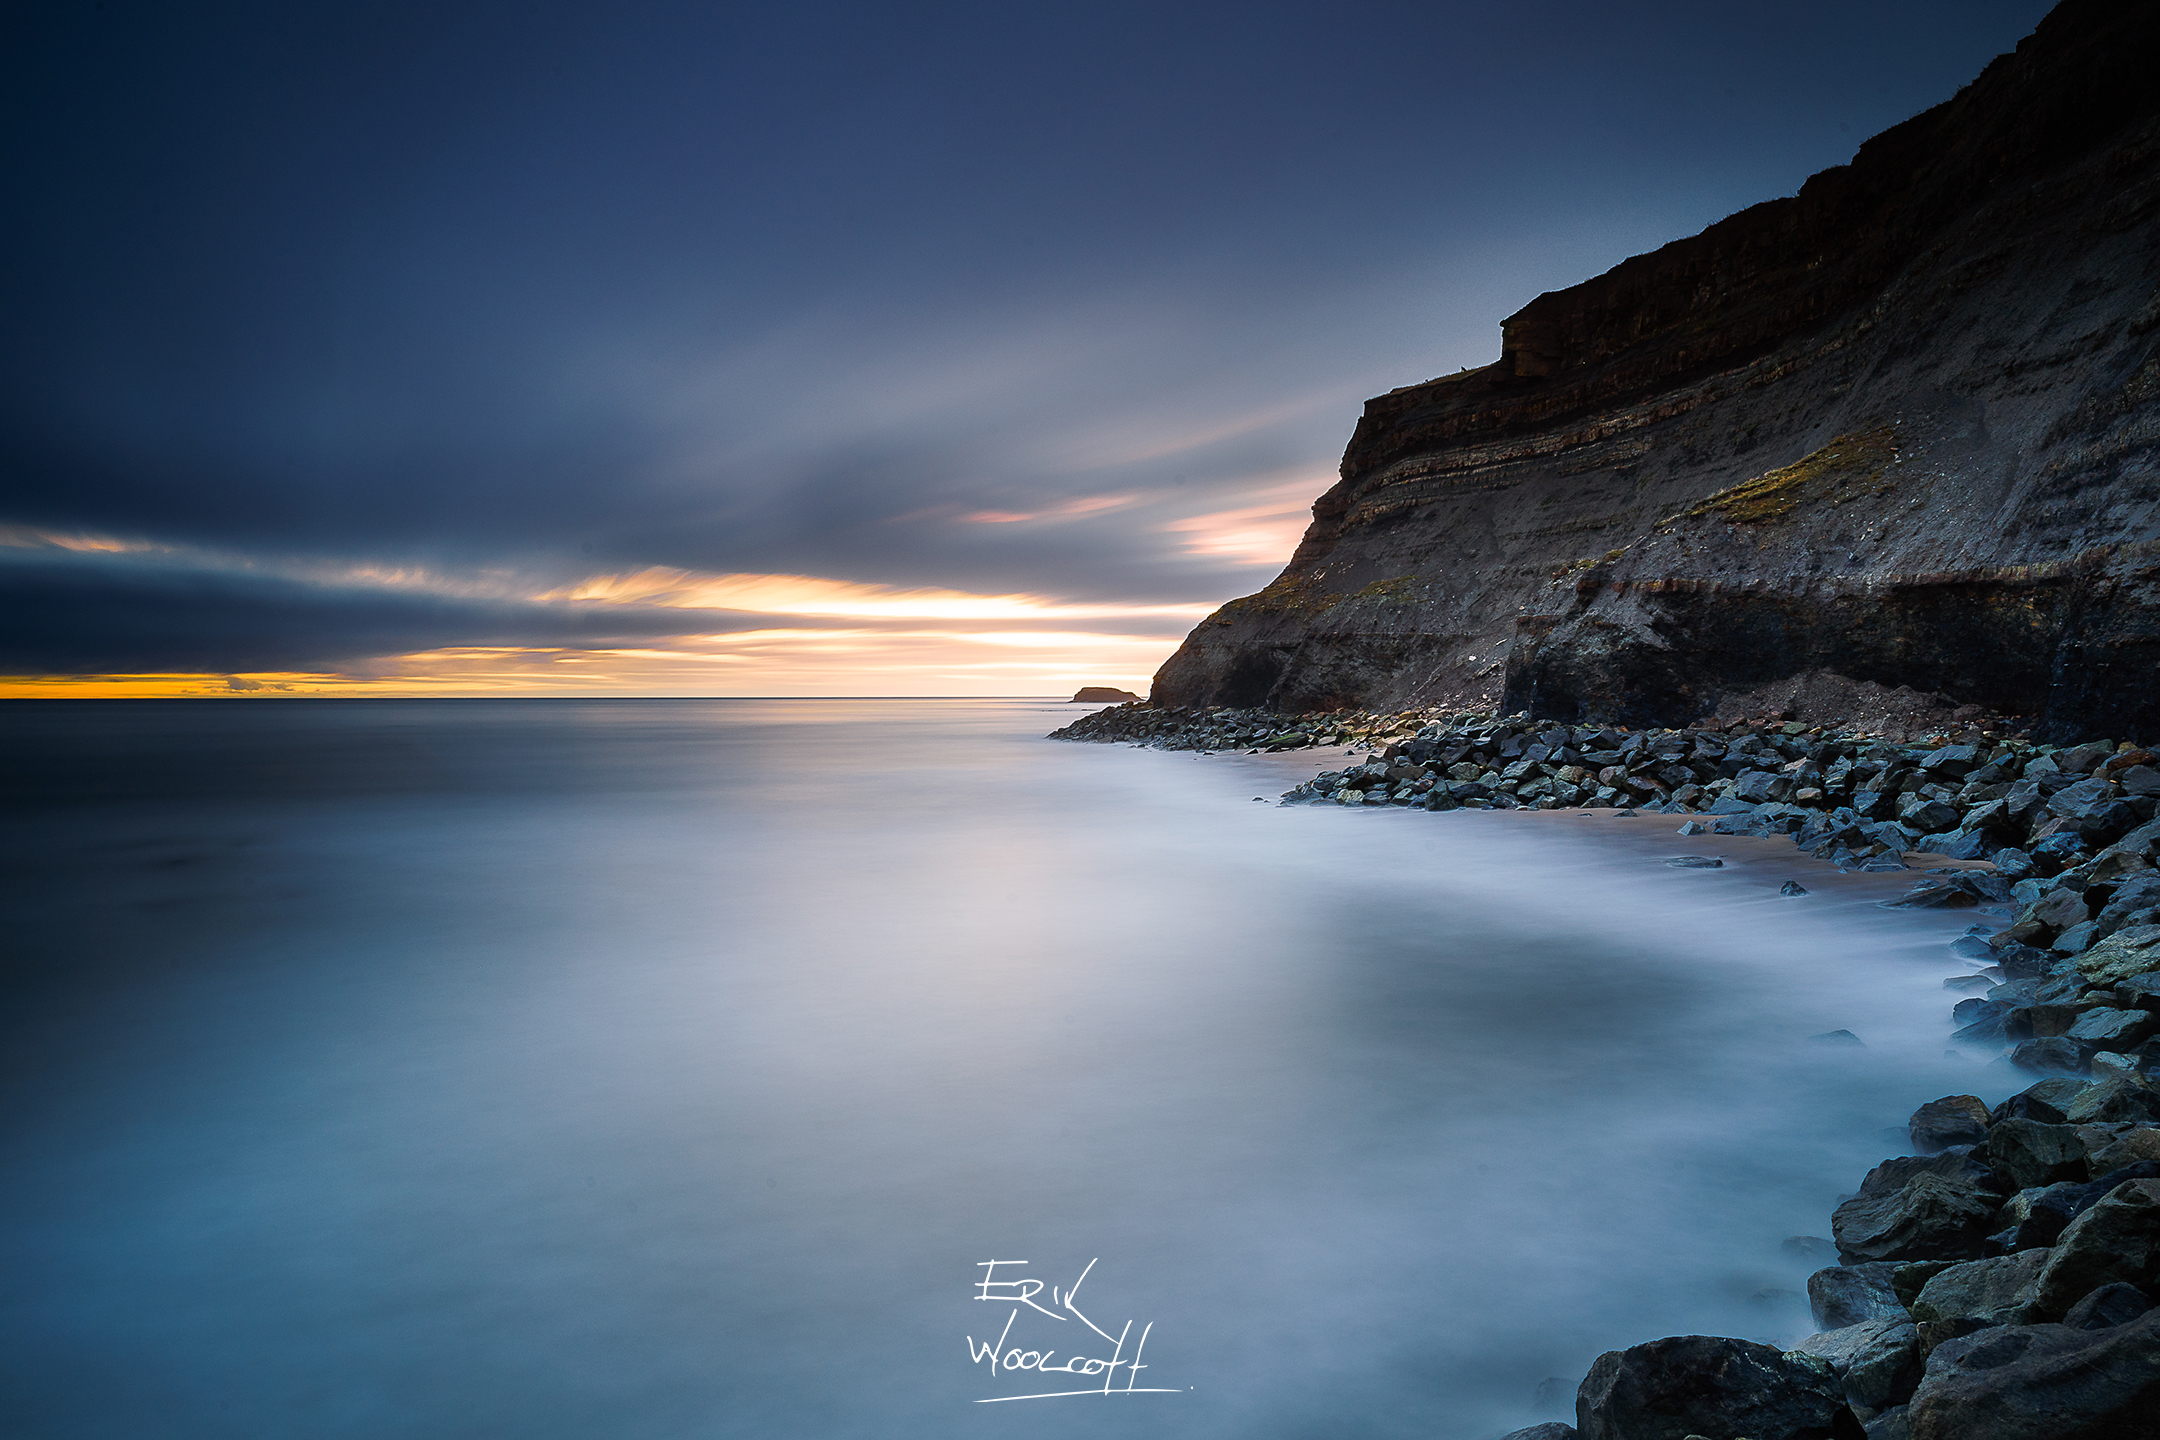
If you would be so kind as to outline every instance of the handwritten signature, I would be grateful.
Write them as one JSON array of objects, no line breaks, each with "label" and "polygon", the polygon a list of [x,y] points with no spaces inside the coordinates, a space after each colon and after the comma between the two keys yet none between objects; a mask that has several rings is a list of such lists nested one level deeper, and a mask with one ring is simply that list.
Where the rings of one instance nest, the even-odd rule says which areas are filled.
[{"label": "handwritten signature", "polygon": [[[1152,1368],[1140,1362],[1153,1322],[1146,1324],[1129,1360],[1124,1353],[1132,1323],[1129,1318],[1115,1337],[1092,1321],[1078,1309],[1074,1299],[1097,1261],[1092,1258],[1071,1287],[1061,1293],[1056,1286],[1048,1286],[1049,1307],[1037,1302],[1047,1286],[1035,1278],[997,1280],[996,1269],[1028,1265],[1029,1261],[993,1260],[976,1263],[987,1272],[975,1285],[977,1301],[1016,1302],[996,1342],[978,1343],[966,1336],[972,1363],[990,1362],[990,1373],[1029,1371],[1103,1378],[1100,1386],[1035,1394],[986,1397],[975,1404],[1099,1394],[1184,1393],[1173,1387],[1139,1387],[1136,1383],[1140,1370]],[[1071,1353],[1063,1363],[1051,1363],[1058,1350],[1008,1348],[1008,1341],[1023,1306],[1062,1324],[1075,1318],[1114,1348],[1109,1358]],[[1124,1370],[1123,1385],[1118,1385],[1119,1371]]]}]

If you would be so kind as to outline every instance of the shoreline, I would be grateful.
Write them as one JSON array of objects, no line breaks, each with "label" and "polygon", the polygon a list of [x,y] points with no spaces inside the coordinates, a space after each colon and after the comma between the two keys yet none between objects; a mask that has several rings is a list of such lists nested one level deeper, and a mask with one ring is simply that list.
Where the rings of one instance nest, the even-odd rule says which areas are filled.
[{"label": "shoreline", "polygon": [[[1537,1424],[1502,1440],[1615,1440],[1671,1430],[1671,1440],[2039,1440],[2160,1434],[2160,1072],[2160,757],[2129,740],[2050,746],[1976,724],[1910,739],[1772,719],[1645,730],[1532,721],[1523,715],[1335,712],[1299,717],[1213,707],[1175,710],[1128,703],[1084,715],[1050,738],[1258,756],[1328,749],[1365,759],[1299,782],[1279,802],[1416,809],[1525,809],[1679,817],[1679,835],[1790,836],[1803,855],[1849,874],[1927,870],[1890,908],[1977,910],[1989,920],[1950,944],[1974,972],[1950,979],[1954,1045],[1997,1051],[1991,1071],[2033,1082],[1995,1107],[1970,1094],[1929,1100],[1912,1114],[1910,1153],[1879,1163],[1831,1216],[1832,1238],[1792,1237],[1833,1260],[1807,1281],[1816,1332],[1789,1350],[1732,1337],[1674,1336],[1603,1354],[1576,1391],[1576,1424]],[[1677,856],[1667,862],[1722,867],[1718,857]]]}]

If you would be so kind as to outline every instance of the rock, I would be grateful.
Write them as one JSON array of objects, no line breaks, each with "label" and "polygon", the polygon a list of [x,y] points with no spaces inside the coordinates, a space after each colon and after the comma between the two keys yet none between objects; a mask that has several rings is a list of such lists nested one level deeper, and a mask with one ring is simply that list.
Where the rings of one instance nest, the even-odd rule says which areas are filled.
[{"label": "rock", "polygon": [[1090,703],[1113,704],[1139,701],[1141,697],[1126,690],[1109,687],[1090,686],[1079,689],[1068,703]]},{"label": "rock", "polygon": [[2063,1124],[2047,1124],[2031,1119],[2009,1118],[1997,1123],[1988,1133],[1985,1149],[1988,1165],[2017,1190],[2045,1186],[2064,1181],[2088,1180],[2086,1148],[2074,1128]]},{"label": "rock", "polygon": [[2011,1198],[1998,1214],[1997,1221],[2009,1225],[2007,1249],[2020,1252],[2053,1245],[2064,1230],[2086,1204],[2085,1185],[2071,1180],[2046,1186],[2023,1190]]},{"label": "rock", "polygon": [[1839,1029],[1833,1031],[1814,1034],[1808,1037],[1810,1041],[1836,1046],[1855,1047],[1865,1048],[1865,1042],[1848,1029]]},{"label": "rock", "polygon": [[1577,1440],[1578,1433],[1575,1427],[1563,1423],[1548,1422],[1511,1432],[1501,1440]]},{"label": "rock", "polygon": [[1986,1139],[1989,1121],[1989,1112],[1985,1102],[1974,1095],[1942,1097],[1919,1108],[1908,1121],[1908,1130],[1915,1148],[1920,1154],[1934,1154],[1952,1145],[1980,1144]]},{"label": "rock", "polygon": [[1871,1195],[1861,1194],[1839,1206],[1833,1216],[1833,1237],[1845,1258],[1871,1261],[1976,1258],[1996,1206],[1975,1187],[1925,1173],[1900,1189]]},{"label": "rock", "polygon": [[2072,1125],[2116,1123],[2148,1124],[2160,1120],[2160,1091],[2141,1079],[2132,1077],[2115,1077],[2094,1084],[2082,1091],[2065,1110],[2065,1120]]},{"label": "rock", "polygon": [[1814,1322],[1825,1331],[1839,1330],[1877,1320],[1910,1318],[1892,1286],[1892,1274],[1900,1267],[1894,1261],[1827,1267],[1808,1277],[1807,1288]]},{"label": "rock", "polygon": [[1796,881],[1789,880],[1781,885],[1779,892],[1781,896],[1791,897],[1805,895],[1810,892]]},{"label": "rock", "polygon": [[1907,1407],[1900,1406],[1891,1408],[1868,1422],[1865,1429],[1866,1440],[1910,1440],[1907,1419]]},{"label": "rock", "polygon": [[1791,1236],[1781,1242],[1780,1252],[1790,1258],[1819,1264],[1836,1264],[1835,1246],[1826,1238],[1814,1236]]},{"label": "rock", "polygon": [[2107,1329],[2134,1320],[2153,1308],[2154,1302],[2142,1289],[2124,1282],[2115,1282],[2100,1287],[2079,1301],[2066,1314],[2062,1323],[2071,1329],[2086,1330]]},{"label": "rock", "polygon": [[2058,932],[2089,919],[2090,913],[2080,894],[2074,890],[2065,888],[2047,892],[2018,915],[2019,924],[2030,921],[2046,926],[2051,932]]},{"label": "rock", "polygon": [[1948,880],[1933,880],[1923,882],[1899,899],[1883,902],[1885,908],[1955,908],[1972,906],[1979,903],[1979,897],[1968,888]]},{"label": "rock", "polygon": [[2101,1051],[2093,1054],[2089,1059],[2090,1072],[2095,1080],[2133,1076],[2139,1073],[2140,1063],[2134,1054]]},{"label": "rock", "polygon": [[[1920,1176],[1931,1176],[1985,1191],[2002,1191],[2007,1185],[1986,1162],[1984,1152],[1972,1146],[1959,1146],[1928,1156],[1901,1155],[1885,1160],[1868,1172],[1858,1188],[1859,1195],[1868,1196],[1890,1193],[1903,1188]],[[1904,1138],[1901,1131],[1884,1131],[1886,1137]]]},{"label": "rock", "polygon": [[1871,1414],[1909,1399],[1922,1373],[1922,1359],[1918,1330],[1911,1321],[1901,1316],[1872,1321],[1807,1337],[1794,1346],[1795,1351],[1827,1361],[1843,1385],[1846,1398],[1857,1414]]},{"label": "rock", "polygon": [[2012,1063],[2020,1068],[2037,1073],[2076,1073],[2084,1067],[2084,1055],[2077,1042],[2061,1037],[2025,1040],[2016,1046],[2010,1057]]},{"label": "rock", "polygon": [[2076,1022],[2081,1012],[2074,1004],[2032,1004],[2014,1007],[2006,1018],[2005,1033],[2012,1038],[2051,1038],[2064,1036]]},{"label": "rock", "polygon": [[2057,953],[2073,955],[2081,952],[2098,938],[2099,926],[2097,921],[2089,920],[2070,927],[2057,936],[2049,948]]},{"label": "rock", "polygon": [[2160,1282],[2160,1178],[2126,1181],[2107,1194],[2070,1224],[2051,1251],[2051,1259],[2041,1274],[2033,1301],[2034,1312],[2044,1318],[2062,1317],[2080,1299],[2104,1285],[2123,1281],[2149,1291]]},{"label": "rock", "polygon": [[1710,832],[1710,827],[1697,820],[1688,820],[1676,832],[1681,835],[1690,837],[1697,836]]},{"label": "rock", "polygon": [[2084,1012],[2066,1033],[2070,1038],[2111,1049],[2128,1050],[2160,1031],[2160,1018],[2142,1009],[2100,1008]]},{"label": "rock", "polygon": [[2009,1098],[1991,1112],[1990,1121],[1995,1124],[2012,1117],[2025,1118],[2051,1124],[2066,1123],[2066,1110],[2087,1087],[2087,1082],[2063,1077],[2056,1077],[2044,1080]]},{"label": "rock", "polygon": [[1910,1440],[2150,1440],[2153,1416],[2160,1411],[2160,1310],[2112,1329],[2091,1332],[2049,1324],[1989,1329],[1939,1345],[1929,1357],[1925,1372],[1907,1412]]},{"label": "rock", "polygon": [[2091,1164],[2095,1171],[2104,1175],[2119,1168],[2141,1162],[2160,1162],[2160,1128],[2140,1127],[2123,1132],[2109,1144],[2091,1153]]},{"label": "rock", "polygon": [[1926,1282],[1911,1308],[1912,1319],[1923,1322],[1968,1318],[1995,1324],[2023,1324],[2032,1318],[2031,1310],[2040,1275],[2053,1251],[2041,1248],[1949,1266]]},{"label": "rock", "polygon": [[2160,971],[2160,924],[2124,928],[2094,944],[2077,957],[2076,966],[2093,984],[2116,985],[2140,975]]},{"label": "rock", "polygon": [[2149,797],[2160,796],[2160,771],[2148,765],[2139,764],[2117,771],[2115,777],[2122,790],[2129,795]]},{"label": "rock", "polygon": [[1797,1352],[1783,1353],[1767,1345],[1719,1337],[1689,1336],[1668,1338],[1599,1356],[1577,1395],[1577,1429],[1583,1440],[1686,1440],[1687,1436],[1747,1437],[1751,1440],[1864,1440],[1864,1430],[1846,1403],[1838,1377],[1828,1362]]},{"label": "rock", "polygon": [[2054,756],[2057,767],[2065,773],[2080,775],[2088,774],[2098,768],[2115,753],[2113,744],[2103,739],[2085,743],[2056,752]]},{"label": "rock", "polygon": [[1675,868],[1722,868],[1724,863],[1721,858],[1690,855],[1671,857],[1664,862],[1667,866]]}]

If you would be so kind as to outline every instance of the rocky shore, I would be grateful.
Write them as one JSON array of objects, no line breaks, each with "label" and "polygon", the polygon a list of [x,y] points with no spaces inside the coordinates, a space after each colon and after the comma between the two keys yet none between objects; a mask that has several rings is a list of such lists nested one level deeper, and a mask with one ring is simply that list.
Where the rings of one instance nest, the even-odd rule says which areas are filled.
[{"label": "rocky shore", "polygon": [[1576,1393],[1576,1420],[1514,1432],[1520,1440],[2160,1440],[2160,1002],[2160,757],[2129,740],[2050,746],[1987,727],[1894,737],[1770,718],[1654,731],[1533,721],[1519,715],[1338,712],[1292,717],[1259,710],[1125,705],[1090,713],[1055,737],[1193,750],[1261,752],[1346,744],[1365,758],[1297,785],[1283,801],[1426,810],[1613,807],[1681,816],[1681,834],[1788,835],[1810,856],[1847,870],[1925,870],[1896,907],[1971,908],[1990,918],[1952,945],[1975,969],[1949,981],[1956,1046],[2002,1052],[1997,1064],[2034,1082],[1994,1107],[1969,1094],[1930,1100],[1910,1117],[1911,1151],[1877,1165],[1831,1216],[1831,1237],[1787,1242],[1838,1258],[1807,1282],[1817,1332],[1789,1350],[1732,1337],[1676,1336],[1601,1355]]}]

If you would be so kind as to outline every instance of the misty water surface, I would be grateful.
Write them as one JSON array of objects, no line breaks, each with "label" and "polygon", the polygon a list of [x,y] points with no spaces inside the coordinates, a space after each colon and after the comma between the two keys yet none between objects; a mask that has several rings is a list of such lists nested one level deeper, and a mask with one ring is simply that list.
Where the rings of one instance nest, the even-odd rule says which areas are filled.
[{"label": "misty water surface", "polygon": [[[1826,1233],[1828,1216],[1917,1102],[1948,1092],[2008,1093],[2005,1072],[1945,1054],[1951,940],[1975,917],[1876,909],[1910,877],[1829,877],[1782,842],[1676,837],[1668,817],[1378,813],[1271,803],[1310,764],[1043,742],[1075,710],[1041,701],[516,701],[17,704],[0,711],[9,785],[0,1381],[0,1431],[19,1437],[1121,1437],[1492,1436],[1529,1422],[1539,1380],[1578,1377],[1601,1350],[1686,1331],[1789,1340],[1809,1330],[1785,1236]],[[1075,1307],[1111,1333],[1148,1334],[1137,1394],[975,1404],[1084,1383],[970,1361],[1016,1307],[973,1298],[988,1259],[1063,1291],[1093,1262]],[[1022,1308],[1010,1340],[1065,1360],[1115,1352],[1078,1323]],[[1674,871],[1661,858],[1709,848],[1727,869]],[[1808,1041],[1847,1026],[1865,1050]]]}]

